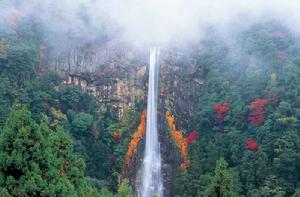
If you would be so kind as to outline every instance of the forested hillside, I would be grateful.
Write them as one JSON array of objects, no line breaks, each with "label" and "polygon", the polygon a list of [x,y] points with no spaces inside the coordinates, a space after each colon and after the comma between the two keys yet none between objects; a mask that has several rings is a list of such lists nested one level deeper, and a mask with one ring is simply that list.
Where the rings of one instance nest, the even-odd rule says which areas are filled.
[{"label": "forested hillside", "polygon": [[[172,193],[177,197],[233,197],[237,196],[258,197],[300,197],[300,39],[277,20],[254,24],[231,35],[223,35],[213,28],[209,28],[201,40],[195,41],[180,60],[184,61],[186,56],[196,61],[177,62],[176,57],[164,57],[161,66],[163,71],[159,97],[166,99],[183,97],[179,103],[165,107],[171,111],[163,111],[163,122],[170,132],[161,132],[172,146],[167,152],[174,152],[170,157],[177,178],[170,181]],[[42,46],[49,46],[36,24],[25,16],[0,33],[0,196],[71,196],[128,197],[133,195],[135,183],[129,168],[136,168],[141,160],[137,157],[143,149],[139,150],[144,139],[145,119],[143,111],[146,107],[146,99],[142,98],[131,105],[120,118],[116,113],[113,106],[117,101],[108,100],[104,102],[78,84],[65,82],[61,73],[44,66]],[[80,78],[87,83],[92,83],[92,73],[80,73]],[[100,68],[110,68],[110,64],[103,63]],[[184,113],[185,105],[189,105],[188,113]],[[189,87],[181,86],[185,81]],[[166,48],[163,52],[167,53],[170,48]],[[113,81],[120,80],[118,75]],[[96,72],[105,72],[101,69]]]},{"label": "forested hillside", "polygon": [[[112,196],[106,187],[116,194],[118,187],[118,171],[120,174],[123,158],[123,147],[126,142],[119,144],[119,139],[113,135],[116,127],[121,131],[123,127],[127,128],[135,121],[124,126],[111,116],[109,111],[100,114],[99,110],[100,106],[96,101],[95,97],[83,91],[80,87],[72,85],[64,85],[58,74],[50,71],[43,73],[38,72],[40,56],[39,46],[43,43],[30,20],[20,20],[14,29],[6,32],[1,32],[0,39],[0,89],[0,122],[1,134],[0,141],[1,151],[0,182],[1,196],[108,196]],[[118,196],[131,196],[131,190],[127,185],[122,184]]]},{"label": "forested hillside", "polygon": [[198,138],[189,149],[191,162],[190,167],[187,171],[178,174],[176,182],[176,195],[181,196],[277,196],[299,196],[300,165],[299,144],[300,136],[299,129],[300,105],[299,101],[300,73],[299,39],[280,24],[274,21],[266,23],[254,25],[239,34],[234,42],[227,43],[219,37],[219,39],[213,36],[207,38],[198,56],[199,69],[203,69],[206,74],[198,102],[198,107],[190,122],[190,126],[198,132]]}]

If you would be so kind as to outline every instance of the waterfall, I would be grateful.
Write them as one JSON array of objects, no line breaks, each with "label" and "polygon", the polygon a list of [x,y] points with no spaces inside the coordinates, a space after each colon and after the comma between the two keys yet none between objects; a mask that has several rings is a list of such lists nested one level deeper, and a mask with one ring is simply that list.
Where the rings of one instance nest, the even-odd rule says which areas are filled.
[{"label": "waterfall", "polygon": [[159,48],[154,47],[150,49],[149,74],[148,90],[147,111],[146,139],[146,144],[144,157],[142,167],[142,188],[140,196],[143,197],[151,197],[154,195],[162,197],[163,189],[161,175],[161,162],[160,145],[158,140],[157,119],[157,100],[158,90],[159,68]]}]

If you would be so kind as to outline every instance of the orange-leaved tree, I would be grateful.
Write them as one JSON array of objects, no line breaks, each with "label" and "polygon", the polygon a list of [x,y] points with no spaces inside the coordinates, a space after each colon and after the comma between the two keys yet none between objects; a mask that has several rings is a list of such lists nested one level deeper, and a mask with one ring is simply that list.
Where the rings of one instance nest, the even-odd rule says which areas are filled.
[{"label": "orange-leaved tree", "polygon": [[143,136],[145,131],[146,115],[146,110],[144,110],[140,117],[140,123],[137,130],[134,134],[131,141],[130,142],[125,158],[125,165],[128,167],[130,167],[130,165],[132,157],[136,150],[139,142]]},{"label": "orange-leaved tree", "polygon": [[187,141],[184,137],[182,132],[176,130],[175,121],[174,117],[167,111],[165,114],[168,124],[171,130],[171,135],[176,145],[180,150],[183,161],[181,165],[181,169],[182,171],[186,171],[188,167],[190,162],[188,158],[188,154],[187,147],[188,146]]}]

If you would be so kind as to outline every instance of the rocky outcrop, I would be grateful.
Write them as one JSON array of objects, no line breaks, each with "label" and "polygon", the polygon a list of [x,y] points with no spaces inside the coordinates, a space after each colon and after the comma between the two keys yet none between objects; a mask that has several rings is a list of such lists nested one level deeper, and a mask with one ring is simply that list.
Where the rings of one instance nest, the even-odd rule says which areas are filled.
[{"label": "rocky outcrop", "polygon": [[[53,57],[44,55],[48,53],[43,49],[41,58],[46,57],[43,69],[58,71],[64,80],[63,84],[73,84],[79,86],[84,90],[94,95],[99,103],[108,104],[112,106],[116,117],[121,119],[128,109],[136,107],[137,103],[142,100],[145,104],[145,99],[147,91],[147,79],[148,49],[143,52],[133,50],[125,46],[119,47],[107,44],[103,45],[92,44],[72,50],[65,54]],[[180,154],[173,142],[170,135],[170,131],[164,113],[168,111],[175,116],[177,128],[185,133],[188,126],[188,119],[194,114],[196,107],[195,101],[200,92],[202,82],[201,73],[196,65],[196,61],[191,53],[186,51],[174,50],[163,50],[161,60],[160,87],[158,106],[158,120],[159,140],[161,145],[162,163],[162,171],[164,190],[164,197],[173,197],[175,193],[172,193],[176,174],[180,168],[181,158]],[[133,158],[130,169],[126,170],[126,174],[134,188],[136,195],[141,183],[141,167],[143,156],[145,139],[143,138],[140,142]]]},{"label": "rocky outcrop", "polygon": [[121,118],[129,109],[133,109],[136,103],[144,99],[145,91],[145,82],[146,66],[147,62],[142,53],[136,52],[125,46],[121,47],[117,47],[107,44],[102,45],[92,44],[70,50],[68,53],[57,55],[59,56],[50,55],[45,48],[41,47],[40,54],[41,62],[45,64],[40,66],[41,73],[49,70],[58,72],[63,79],[63,84],[71,84],[79,86],[83,90],[95,96],[100,104],[101,103],[110,105],[116,117]]},{"label": "rocky outcrop", "polygon": [[[176,125],[183,133],[187,133],[189,117],[192,117],[195,112],[197,98],[201,91],[202,79],[201,71],[198,70],[195,59],[183,52],[177,52],[165,51],[161,61],[160,84],[160,91],[158,105],[158,124],[159,138],[162,157],[162,173],[164,189],[164,197],[174,197],[174,181],[177,173],[180,169],[180,165],[182,161],[181,155],[178,149],[175,145],[170,135],[170,130],[165,116],[165,112],[168,111],[175,116]],[[133,185],[134,183],[136,194],[139,189],[139,185],[141,185],[141,164],[143,156],[144,140],[139,145],[139,147],[133,160],[133,166],[130,175]]]},{"label": "rocky outcrop", "polygon": [[202,82],[201,72],[196,65],[196,61],[190,52],[177,50],[173,51],[169,50],[164,52],[162,57],[160,77],[160,91],[158,109],[159,113],[158,114],[159,136],[161,144],[162,163],[162,169],[164,185],[164,197],[174,197],[174,181],[177,173],[180,169],[180,165],[182,162],[181,154],[171,138],[170,131],[165,115],[167,111],[174,115],[177,129],[186,133],[188,126],[188,119],[193,116],[196,108],[195,100],[200,93]]}]

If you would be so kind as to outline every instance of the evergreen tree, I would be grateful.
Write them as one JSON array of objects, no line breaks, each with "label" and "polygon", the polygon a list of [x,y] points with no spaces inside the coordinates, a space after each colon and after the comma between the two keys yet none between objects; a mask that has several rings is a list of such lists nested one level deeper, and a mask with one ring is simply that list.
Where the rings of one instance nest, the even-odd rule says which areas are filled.
[{"label": "evergreen tree", "polygon": [[126,178],[120,185],[118,189],[118,193],[114,196],[117,197],[131,197],[133,196],[132,189],[129,184],[128,180]]},{"label": "evergreen tree", "polygon": [[297,189],[293,195],[292,197],[300,197],[300,189]]},{"label": "evergreen tree", "polygon": [[97,196],[97,192],[87,184],[84,174],[85,165],[82,159],[73,154],[73,144],[71,138],[66,134],[62,128],[58,128],[54,131],[49,129],[47,117],[44,117],[39,125],[31,118],[31,113],[26,109],[22,107],[14,107],[0,135],[0,182],[1,194],[4,196],[22,196],[26,197],[43,196],[83,196]]},{"label": "evergreen tree", "polygon": [[237,190],[237,182],[235,178],[230,170],[228,170],[228,165],[224,158],[220,158],[217,162],[214,177],[212,177],[211,181],[207,188],[205,192],[205,196],[208,197],[237,197],[239,196]]}]

